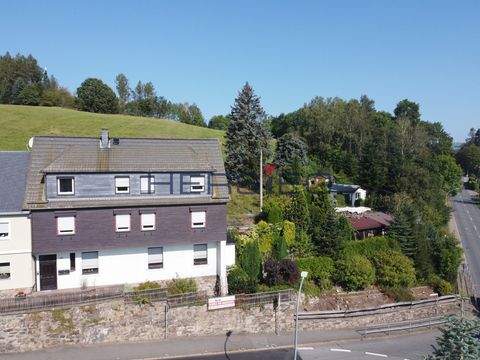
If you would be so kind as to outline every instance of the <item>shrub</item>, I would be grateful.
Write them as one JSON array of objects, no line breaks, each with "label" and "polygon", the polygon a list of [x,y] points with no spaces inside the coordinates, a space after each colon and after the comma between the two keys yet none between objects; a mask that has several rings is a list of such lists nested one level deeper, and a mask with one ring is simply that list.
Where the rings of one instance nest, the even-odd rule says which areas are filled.
[{"label": "shrub", "polygon": [[254,231],[258,240],[259,247],[262,257],[266,258],[270,254],[272,249],[273,237],[274,238],[272,225],[264,221],[260,221],[260,222],[256,224],[253,231]]},{"label": "shrub", "polygon": [[264,282],[269,286],[276,286],[284,284],[288,284],[293,285],[298,281],[299,277],[299,273],[298,268],[294,262],[288,259],[284,259],[280,261],[270,258],[265,262],[264,267],[265,277]]},{"label": "shrub", "polygon": [[135,291],[156,290],[161,288],[160,284],[156,282],[148,281],[147,281],[137,285],[137,286],[132,289]]},{"label": "shrub", "polygon": [[354,256],[349,256],[342,259],[337,262],[337,281],[343,288],[349,291],[355,291],[364,289],[374,283],[375,279],[375,270],[368,258],[362,255],[352,255]]},{"label": "shrub", "polygon": [[399,252],[390,250],[388,251],[379,251],[373,261],[375,266],[377,279],[378,284],[384,287],[409,287],[413,286],[416,280],[413,262],[407,257]]},{"label": "shrub", "polygon": [[296,237],[294,242],[290,248],[290,254],[297,258],[313,256],[314,252],[314,246],[307,232],[302,230],[296,232]]},{"label": "shrub", "polygon": [[399,251],[399,247],[397,243],[393,239],[381,236],[376,237],[370,237],[363,240],[351,241],[346,243],[344,248],[342,252],[344,256],[351,256],[355,254],[359,255],[363,255],[367,257],[371,262],[379,251],[385,251],[392,250]]},{"label": "shrub", "polygon": [[287,257],[288,253],[286,241],[282,235],[279,230],[275,230],[274,233],[274,238],[272,246],[272,255],[271,253],[272,258],[276,259],[277,260],[281,260]]},{"label": "shrub", "polygon": [[432,275],[428,281],[429,285],[433,288],[433,290],[441,296],[453,294],[454,293],[454,289],[453,285],[449,282],[441,278],[437,275]]},{"label": "shrub", "polygon": [[242,268],[235,266],[229,270],[227,276],[229,294],[252,293],[256,292],[256,286],[257,286],[256,282],[252,282],[246,272]]},{"label": "shrub", "polygon": [[304,281],[303,293],[308,296],[313,297],[317,297],[322,294],[321,293],[322,289],[318,286],[317,286],[313,280],[310,280],[308,279]]},{"label": "shrub", "polygon": [[410,289],[403,287],[394,287],[396,288],[388,287],[384,287],[386,288],[382,288],[382,292],[389,297],[393,299],[398,302],[414,301],[414,297]]},{"label": "shrub", "polygon": [[245,272],[248,276],[250,280],[255,282],[258,281],[261,271],[261,265],[262,260],[260,251],[258,245],[257,241],[251,241],[246,243],[242,253],[240,257],[240,266]]},{"label": "shrub", "polygon": [[449,235],[439,236],[434,243],[434,247],[435,253],[434,258],[435,266],[440,276],[445,279],[452,282],[456,281],[458,269],[461,262],[462,254],[462,249],[458,246],[458,242],[452,235],[448,234]]},{"label": "shrub", "polygon": [[335,269],[334,262],[331,258],[323,256],[324,257],[310,257],[297,259],[297,265],[300,271],[307,271],[311,280],[323,290],[331,288],[332,284],[331,278],[333,273]]},{"label": "shrub", "polygon": [[174,279],[168,282],[167,285],[167,290],[168,294],[172,295],[189,293],[193,293],[197,292],[197,285],[194,279],[190,278],[183,279],[177,278],[179,279]]},{"label": "shrub", "polygon": [[287,246],[290,247],[295,242],[296,232],[296,224],[290,221],[286,220],[283,223],[283,230],[282,232]]},{"label": "shrub", "polygon": [[268,223],[274,224],[283,222],[285,209],[289,206],[290,198],[286,196],[271,196],[266,199],[263,209],[263,213],[264,212]]}]

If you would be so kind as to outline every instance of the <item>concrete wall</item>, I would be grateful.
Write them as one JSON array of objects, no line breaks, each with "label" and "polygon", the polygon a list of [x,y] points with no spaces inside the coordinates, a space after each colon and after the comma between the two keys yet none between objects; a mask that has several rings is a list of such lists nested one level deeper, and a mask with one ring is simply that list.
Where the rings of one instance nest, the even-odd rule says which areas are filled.
[{"label": "concrete wall", "polygon": [[78,288],[84,286],[99,286],[125,284],[135,284],[147,281],[159,281],[177,278],[185,278],[211,276],[217,275],[217,243],[209,241],[207,249],[208,263],[204,265],[193,265],[193,245],[188,244],[176,245],[168,245],[163,247],[163,269],[148,269],[148,252],[147,247],[100,250],[98,260],[99,270],[98,274],[89,274],[82,275],[82,259],[80,250],[76,252],[76,269],[67,274],[59,275],[62,270],[70,270],[70,252],[57,253],[57,285],[58,289]]},{"label": "concrete wall", "polygon": [[[203,196],[209,194],[210,178],[212,177],[207,173],[151,173],[150,175],[154,176],[155,184],[154,186],[155,190],[153,194],[141,194],[140,187],[140,177],[149,175],[147,173],[120,173],[116,174],[104,173],[99,174],[77,174],[47,175],[46,180],[46,193],[48,199],[63,198],[67,198],[71,197],[76,198],[107,197],[129,197],[133,196],[152,197],[179,195],[185,194]],[[75,183],[74,189],[75,195],[57,195],[57,177],[64,177],[74,177]],[[115,194],[115,176],[126,176],[130,178],[130,194]],[[203,176],[205,180],[205,191],[192,193],[190,191],[190,176]]]},{"label": "concrete wall", "polygon": [[11,278],[0,280],[0,290],[15,289],[23,289],[32,287],[35,279],[34,274],[34,262],[32,257],[31,230],[30,220],[27,215],[13,215],[11,216],[0,216],[0,220],[9,222],[10,226],[10,235],[8,239],[0,239],[0,263],[9,262],[10,266]]},{"label": "concrete wall", "polygon": [[[127,232],[115,232],[115,219],[114,214],[117,209],[79,209],[71,212],[75,218],[75,235],[57,235],[57,222],[56,217],[59,213],[52,210],[48,211],[36,211],[31,214],[32,224],[32,242],[34,254],[53,254],[59,252],[81,251],[109,249],[119,249],[129,247],[138,247],[161,246],[177,244],[188,244],[225,241],[227,225],[226,204],[214,204],[216,205],[186,206],[167,206],[148,208],[156,213],[156,229],[152,231],[141,231],[140,214],[143,208],[121,208],[122,213],[127,212],[131,214],[131,230]],[[191,211],[197,210],[206,211],[206,228],[191,229]]]}]

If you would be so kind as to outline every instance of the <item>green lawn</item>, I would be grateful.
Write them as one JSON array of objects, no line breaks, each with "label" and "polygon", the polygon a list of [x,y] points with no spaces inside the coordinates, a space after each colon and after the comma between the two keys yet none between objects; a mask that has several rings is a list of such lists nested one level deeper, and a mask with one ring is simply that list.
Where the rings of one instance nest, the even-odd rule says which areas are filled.
[{"label": "green lawn", "polygon": [[36,135],[99,136],[101,128],[108,128],[112,136],[124,137],[197,138],[219,138],[223,140],[224,132],[185,124],[170,120],[120,115],[97,114],[61,108],[51,107],[4,105],[0,105],[0,150],[25,150],[29,138]]}]

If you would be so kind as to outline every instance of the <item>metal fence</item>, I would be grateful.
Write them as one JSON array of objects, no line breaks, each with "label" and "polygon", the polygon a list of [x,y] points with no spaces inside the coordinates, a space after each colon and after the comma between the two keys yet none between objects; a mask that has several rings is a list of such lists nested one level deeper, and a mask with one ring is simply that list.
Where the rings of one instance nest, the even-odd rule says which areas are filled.
[{"label": "metal fence", "polygon": [[335,319],[342,318],[357,317],[394,312],[403,309],[409,309],[436,306],[445,304],[456,303],[460,304],[460,298],[456,295],[451,295],[449,296],[445,296],[432,299],[421,300],[409,302],[401,302],[382,305],[372,308],[338,310],[314,312],[302,313],[299,314],[299,320]]},{"label": "metal fence", "polygon": [[439,316],[441,317],[432,317],[428,318],[411,320],[399,322],[384,324],[384,325],[368,327],[358,330],[358,333],[362,336],[362,340],[369,335],[374,334],[380,334],[382,333],[390,335],[392,332],[409,331],[416,329],[425,328],[429,328],[436,327],[443,324],[447,322],[447,317]]},{"label": "metal fence", "polygon": [[[170,308],[185,306],[204,305],[208,302],[208,296],[206,291],[174,295],[170,295],[163,289],[133,290],[126,291],[123,287],[98,287],[100,288],[69,290],[65,290],[49,293],[34,293],[26,296],[0,299],[0,315],[33,311],[37,311],[54,308],[94,303],[116,299],[122,299],[128,303],[147,304],[162,301]],[[277,305],[278,303],[291,301],[294,297],[296,293],[291,289],[278,291],[250,294],[242,294],[236,295],[236,305],[241,307],[262,305],[270,303]]]}]

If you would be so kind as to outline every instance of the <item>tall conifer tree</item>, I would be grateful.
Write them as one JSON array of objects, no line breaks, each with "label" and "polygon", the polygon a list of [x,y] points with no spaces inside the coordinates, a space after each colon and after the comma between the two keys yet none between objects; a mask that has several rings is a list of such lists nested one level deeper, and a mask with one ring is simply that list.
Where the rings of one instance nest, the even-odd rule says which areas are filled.
[{"label": "tall conifer tree", "polygon": [[264,149],[264,160],[268,155],[268,145],[269,133],[263,125],[265,117],[265,113],[260,103],[260,98],[255,94],[253,89],[247,82],[241,90],[236,98],[230,114],[230,121],[227,132],[226,148],[227,152],[226,167],[227,175],[230,181],[237,184],[253,187],[258,185],[259,174],[260,148]]}]

